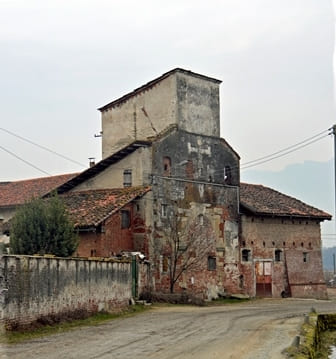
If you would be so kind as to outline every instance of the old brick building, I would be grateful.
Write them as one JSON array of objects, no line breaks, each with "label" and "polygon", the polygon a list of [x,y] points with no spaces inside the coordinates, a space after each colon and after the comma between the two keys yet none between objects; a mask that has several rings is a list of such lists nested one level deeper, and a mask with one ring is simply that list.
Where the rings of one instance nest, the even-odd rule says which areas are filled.
[{"label": "old brick building", "polygon": [[327,294],[323,273],[321,253],[320,222],[324,220],[330,220],[331,216],[294,198],[290,197],[264,186],[241,183],[240,188],[241,219],[240,224],[240,235],[241,275],[242,287],[250,296],[272,296],[276,297],[283,296],[326,298]]},{"label": "old brick building", "polygon": [[[219,80],[181,69],[174,69],[128,94],[100,108],[102,115],[102,161],[57,187],[58,193],[65,199],[69,211],[81,233],[81,240],[77,255],[108,256],[131,250],[143,252],[151,262],[152,278],[151,286],[155,290],[170,290],[172,279],[175,291],[189,291],[207,298],[212,298],[224,293],[245,293],[252,296],[280,296],[284,294],[309,297],[325,297],[325,287],[322,275],[320,221],[330,219],[330,215],[266,187],[240,184],[239,156],[225,140],[220,137],[219,104]],[[306,274],[300,273],[303,265],[306,269]]]}]

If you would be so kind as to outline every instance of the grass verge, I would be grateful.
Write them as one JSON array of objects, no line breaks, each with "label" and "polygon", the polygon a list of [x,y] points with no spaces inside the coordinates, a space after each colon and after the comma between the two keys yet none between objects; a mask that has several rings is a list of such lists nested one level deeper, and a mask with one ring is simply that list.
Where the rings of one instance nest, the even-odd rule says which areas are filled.
[{"label": "grass verge", "polygon": [[0,334],[0,343],[14,344],[29,340],[38,338],[50,335],[55,334],[66,332],[80,327],[89,326],[93,326],[98,325],[111,320],[122,317],[127,317],[132,316],[145,311],[151,308],[141,305],[133,305],[122,311],[118,313],[98,313],[85,319],[75,320],[68,322],[64,322],[50,326],[49,325],[27,331],[7,331]]}]

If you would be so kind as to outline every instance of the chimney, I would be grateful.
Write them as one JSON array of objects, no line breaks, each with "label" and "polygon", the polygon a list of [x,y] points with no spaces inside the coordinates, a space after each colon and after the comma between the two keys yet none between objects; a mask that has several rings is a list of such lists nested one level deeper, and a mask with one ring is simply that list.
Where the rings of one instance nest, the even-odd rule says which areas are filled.
[{"label": "chimney", "polygon": [[90,168],[94,166],[95,166],[95,158],[93,157],[88,158],[89,160],[89,166]]}]

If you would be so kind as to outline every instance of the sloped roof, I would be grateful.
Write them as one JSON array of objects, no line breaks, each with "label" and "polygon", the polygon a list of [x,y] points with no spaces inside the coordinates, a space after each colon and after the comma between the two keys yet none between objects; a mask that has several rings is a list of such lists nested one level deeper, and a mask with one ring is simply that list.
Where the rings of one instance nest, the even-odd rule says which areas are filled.
[{"label": "sloped roof", "polygon": [[70,190],[89,179],[95,176],[103,171],[111,165],[119,161],[127,156],[141,147],[145,147],[150,145],[152,143],[149,141],[144,141],[136,140],[104,159],[99,162],[93,166],[82,172],[78,174],[74,177],[70,179],[66,182],[61,184],[57,189],[57,193],[61,194]]},{"label": "sloped roof", "polygon": [[324,220],[324,219],[331,220],[331,215],[323,211],[302,202],[302,201],[279,192],[271,188],[261,185],[242,183],[240,185],[240,203],[243,213],[245,212],[257,215],[272,216],[295,217],[314,218]]},{"label": "sloped roof", "polygon": [[165,73],[157,78],[136,89],[129,93],[97,109],[102,112],[110,108],[119,106],[134,96],[138,95],[142,92],[150,89],[158,83],[168,77],[174,73],[178,72],[210,81],[220,84],[222,81],[203,75],[187,70],[180,68],[177,68]]},{"label": "sloped roof", "polygon": [[66,182],[77,175],[77,173],[70,174],[66,174],[54,176],[46,177],[24,180],[8,182],[0,182],[0,207],[5,207],[19,205],[23,204],[28,201],[34,197],[42,196],[47,193],[53,190],[62,184]]},{"label": "sloped roof", "polygon": [[116,212],[130,202],[138,197],[140,197],[149,191],[151,187],[127,187],[129,188],[88,190],[87,191],[69,192],[61,195],[71,219],[77,228],[83,228],[94,227],[98,225],[112,214]]}]

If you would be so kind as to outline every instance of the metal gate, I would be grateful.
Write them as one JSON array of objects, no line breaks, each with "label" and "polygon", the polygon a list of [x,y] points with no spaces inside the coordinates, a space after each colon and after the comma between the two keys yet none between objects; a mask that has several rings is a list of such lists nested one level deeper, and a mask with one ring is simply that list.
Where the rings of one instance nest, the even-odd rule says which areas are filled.
[{"label": "metal gate", "polygon": [[138,296],[138,263],[135,255],[132,258],[132,297],[135,298]]},{"label": "metal gate", "polygon": [[272,297],[272,262],[263,261],[263,262],[255,262],[256,284],[256,296],[261,297]]}]

